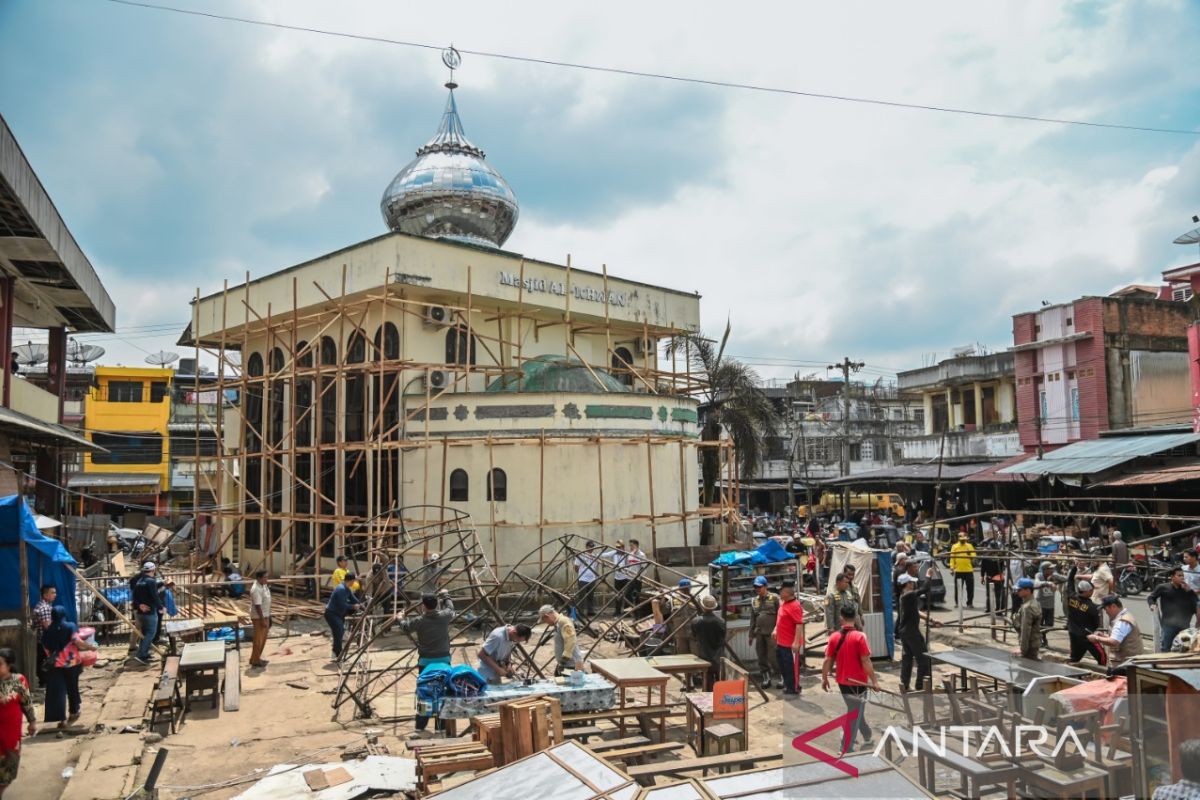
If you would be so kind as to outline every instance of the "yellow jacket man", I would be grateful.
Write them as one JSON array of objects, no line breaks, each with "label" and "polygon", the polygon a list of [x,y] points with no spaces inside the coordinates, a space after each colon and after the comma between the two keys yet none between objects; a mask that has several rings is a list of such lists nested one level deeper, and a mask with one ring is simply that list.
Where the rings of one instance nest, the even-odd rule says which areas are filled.
[{"label": "yellow jacket man", "polygon": [[973,607],[974,584],[975,548],[970,542],[966,533],[962,532],[958,536],[958,541],[951,547],[950,552],[949,566],[954,575],[954,590],[955,604],[959,605],[959,584],[965,585],[966,603],[967,607]]}]

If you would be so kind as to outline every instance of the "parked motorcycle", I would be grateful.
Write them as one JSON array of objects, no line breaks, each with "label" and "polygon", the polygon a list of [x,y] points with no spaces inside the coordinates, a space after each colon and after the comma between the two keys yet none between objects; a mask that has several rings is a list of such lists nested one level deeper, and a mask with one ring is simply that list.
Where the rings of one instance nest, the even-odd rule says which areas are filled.
[{"label": "parked motorcycle", "polygon": [[1129,562],[1122,570],[1117,579],[1117,591],[1121,596],[1140,595],[1145,589],[1145,581],[1139,571],[1135,563]]}]

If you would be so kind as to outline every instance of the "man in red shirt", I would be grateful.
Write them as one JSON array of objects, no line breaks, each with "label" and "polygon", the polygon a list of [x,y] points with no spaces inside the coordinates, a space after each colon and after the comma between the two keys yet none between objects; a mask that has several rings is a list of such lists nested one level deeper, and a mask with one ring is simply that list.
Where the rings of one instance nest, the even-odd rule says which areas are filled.
[{"label": "man in red shirt", "polygon": [[799,677],[803,644],[805,639],[804,632],[803,608],[795,596],[795,588],[793,582],[784,582],[780,588],[780,604],[774,633],[777,660],[784,684],[784,695],[796,695],[800,694]]},{"label": "man in red shirt", "polygon": [[866,744],[871,744],[872,732],[865,720],[866,690],[868,686],[877,690],[879,686],[870,658],[871,654],[866,635],[855,628],[857,609],[845,604],[840,610],[841,629],[830,636],[822,668],[822,689],[829,692],[829,677],[831,669],[836,670],[836,681],[849,713],[857,710],[858,714],[855,724],[849,727],[843,746],[843,754],[853,750],[856,734],[861,731]]}]

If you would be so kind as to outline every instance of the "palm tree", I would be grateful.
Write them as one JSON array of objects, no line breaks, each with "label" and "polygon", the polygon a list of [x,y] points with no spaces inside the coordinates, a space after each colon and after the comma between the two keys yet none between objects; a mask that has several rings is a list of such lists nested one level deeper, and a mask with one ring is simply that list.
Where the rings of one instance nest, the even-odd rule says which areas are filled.
[{"label": "palm tree", "polygon": [[[732,440],[740,472],[743,477],[752,477],[761,462],[766,439],[777,435],[778,416],[774,406],[760,387],[758,375],[752,368],[724,354],[731,331],[729,322],[719,343],[698,333],[673,337],[668,344],[667,355],[681,354],[687,358],[692,375],[697,376],[702,385],[702,404],[707,408],[700,434],[702,442],[717,442],[725,429]],[[717,485],[721,472],[720,450],[716,447],[701,447],[702,505],[715,505],[718,501]],[[707,517],[702,524],[701,544],[712,544],[712,519]]]}]

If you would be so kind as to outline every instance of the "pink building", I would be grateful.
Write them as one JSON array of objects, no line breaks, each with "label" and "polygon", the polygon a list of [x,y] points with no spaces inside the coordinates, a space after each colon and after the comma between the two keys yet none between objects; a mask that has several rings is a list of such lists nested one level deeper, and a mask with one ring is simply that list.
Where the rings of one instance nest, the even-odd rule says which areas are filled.
[{"label": "pink building", "polygon": [[1188,349],[1188,329],[1194,317],[1186,303],[1157,299],[1138,292],[1106,297],[1088,297],[1013,316],[1018,431],[1021,445],[1028,452],[1098,437],[1101,431],[1192,422],[1193,406]]}]

